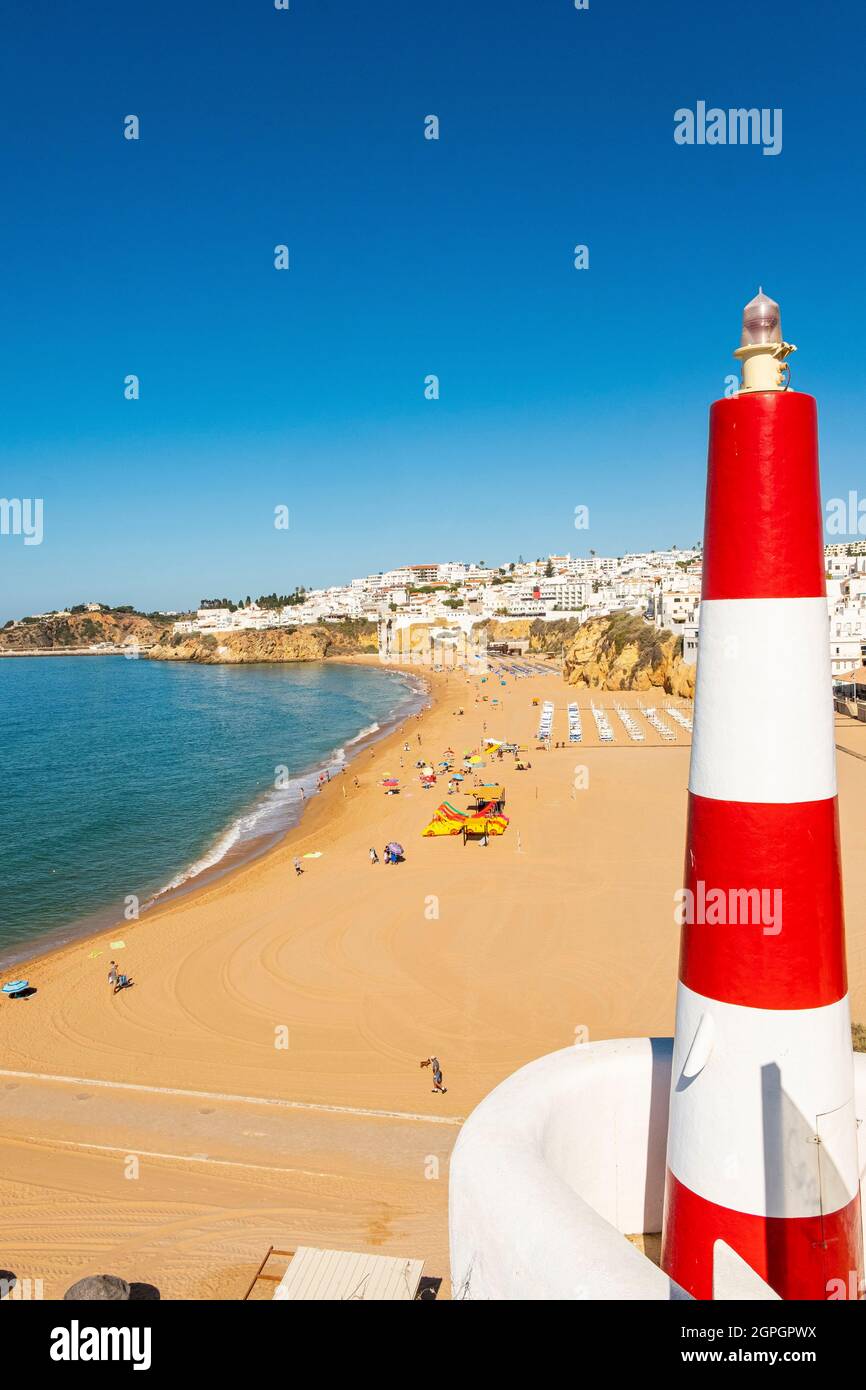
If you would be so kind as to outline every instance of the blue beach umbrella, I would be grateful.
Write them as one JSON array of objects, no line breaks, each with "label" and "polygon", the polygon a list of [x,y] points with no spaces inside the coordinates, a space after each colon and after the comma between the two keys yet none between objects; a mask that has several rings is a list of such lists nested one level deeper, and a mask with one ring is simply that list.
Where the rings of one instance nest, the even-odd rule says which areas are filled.
[{"label": "blue beach umbrella", "polygon": [[2,984],[2,992],[9,995],[13,995],[28,987],[29,981],[25,980],[16,980],[18,981],[9,982]]}]

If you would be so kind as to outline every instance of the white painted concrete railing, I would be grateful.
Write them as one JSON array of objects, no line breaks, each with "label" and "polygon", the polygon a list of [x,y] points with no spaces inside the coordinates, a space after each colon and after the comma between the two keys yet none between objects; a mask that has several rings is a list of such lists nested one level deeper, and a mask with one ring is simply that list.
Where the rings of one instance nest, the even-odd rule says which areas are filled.
[{"label": "white painted concrete railing", "polygon": [[[661,1229],[672,1050],[672,1040],[639,1038],[575,1046],[539,1059],[508,1078],[477,1107],[462,1129],[451,1160],[449,1208],[453,1297],[472,1300],[560,1299],[669,1300],[688,1296],[623,1237],[627,1234],[654,1233]],[[854,1054],[857,1116],[866,1116],[866,1054]],[[866,1124],[859,1127],[861,1180],[866,1168]]]}]

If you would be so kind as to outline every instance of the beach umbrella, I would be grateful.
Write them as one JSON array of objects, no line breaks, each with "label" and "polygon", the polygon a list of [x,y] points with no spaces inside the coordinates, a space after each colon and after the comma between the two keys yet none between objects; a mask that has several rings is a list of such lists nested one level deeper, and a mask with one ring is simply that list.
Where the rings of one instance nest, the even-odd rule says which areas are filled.
[{"label": "beach umbrella", "polygon": [[28,987],[29,981],[24,979],[2,984],[2,992],[8,995],[13,995],[23,990]]},{"label": "beach umbrella", "polygon": [[464,780],[464,774],[457,773],[452,775],[452,780],[460,781]]},{"label": "beach umbrella", "polygon": [[404,853],[403,846],[397,842],[389,842],[386,847],[391,853],[402,857]]}]

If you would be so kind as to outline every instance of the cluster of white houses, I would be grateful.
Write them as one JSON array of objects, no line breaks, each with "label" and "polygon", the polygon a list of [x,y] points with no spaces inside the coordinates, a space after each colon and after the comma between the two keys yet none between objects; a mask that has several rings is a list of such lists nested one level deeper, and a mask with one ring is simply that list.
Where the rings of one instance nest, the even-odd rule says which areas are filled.
[{"label": "cluster of white houses", "polygon": [[[302,602],[266,609],[254,603],[235,609],[207,605],[175,624],[175,630],[183,634],[318,623],[352,618],[376,621],[395,614],[438,623],[453,617],[494,618],[537,618],[548,621],[564,618],[600,616],[619,609],[646,611],[658,585],[699,590],[700,551],[675,549],[618,557],[554,555],[531,562],[519,561],[491,569],[482,563],[449,562],[411,565],[351,580],[348,584],[307,591]],[[697,580],[687,572],[696,565]]]},{"label": "cluster of white houses", "polygon": [[[286,627],[361,618],[399,630],[418,622],[467,632],[473,624],[486,619],[530,618],[548,622],[570,617],[585,620],[623,610],[639,614],[659,627],[682,635],[684,660],[696,660],[700,617],[701,550],[672,548],[668,550],[628,554],[621,557],[555,555],[529,562],[521,560],[492,568],[480,563],[447,562],[410,565],[350,580],[348,584],[306,591],[301,601],[274,608],[253,603],[233,609],[208,605],[174,624],[180,634]],[[866,544],[826,546],[830,656],[833,677],[860,666],[866,654]]]}]

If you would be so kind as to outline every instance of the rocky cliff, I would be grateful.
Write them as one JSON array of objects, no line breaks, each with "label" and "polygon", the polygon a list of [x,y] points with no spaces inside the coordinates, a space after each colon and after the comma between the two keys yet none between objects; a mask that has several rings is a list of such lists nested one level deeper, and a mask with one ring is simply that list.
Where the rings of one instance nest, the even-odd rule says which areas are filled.
[{"label": "rocky cliff", "polygon": [[375,625],[371,623],[351,622],[347,623],[260,630],[245,630],[188,636],[168,632],[148,654],[150,659],[186,661],[204,664],[243,664],[269,662],[319,661],[331,657],[377,651],[377,635]]},{"label": "rocky cliff", "polygon": [[490,641],[529,640],[529,651],[542,655],[561,656],[569,643],[582,626],[580,618],[567,618],[548,622],[530,618],[491,619],[484,623]]},{"label": "rocky cliff", "polygon": [[657,629],[637,616],[621,613],[583,623],[564,646],[564,676],[569,683],[610,690],[648,690],[654,687],[678,697],[693,698],[696,667],[682,660],[682,639],[669,631]]},{"label": "rocky cliff", "polygon": [[581,622],[572,618],[549,622],[529,619],[491,620],[486,624],[489,641],[529,640],[529,652],[562,658],[565,678],[569,683],[610,690],[645,690],[656,687],[676,696],[693,699],[696,666],[682,661],[682,639],[667,631],[661,631],[634,614],[617,613],[606,617]]},{"label": "rocky cliff", "polygon": [[0,631],[0,651],[22,653],[43,651],[86,650],[97,644],[106,644],[116,647],[135,647],[146,649],[160,640],[172,620],[148,617],[134,612],[97,611],[24,619],[10,623]]}]

